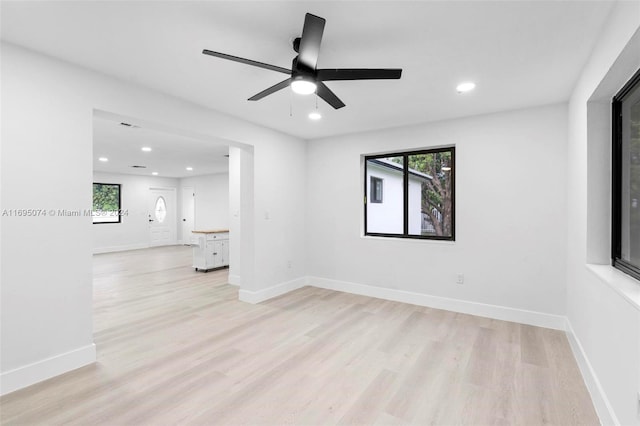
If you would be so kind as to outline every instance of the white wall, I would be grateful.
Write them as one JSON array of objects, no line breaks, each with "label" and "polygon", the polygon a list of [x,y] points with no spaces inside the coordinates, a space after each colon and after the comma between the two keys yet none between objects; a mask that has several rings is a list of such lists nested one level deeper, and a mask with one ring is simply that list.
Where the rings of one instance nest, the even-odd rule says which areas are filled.
[{"label": "white wall", "polygon": [[[149,176],[142,176],[99,172],[95,172],[93,176],[93,182],[121,184],[121,208],[128,213],[121,218],[121,223],[92,225],[93,237],[93,253],[97,253],[144,248],[149,247],[150,238],[148,217],[149,209],[149,188],[178,188],[179,183],[178,179]],[[178,215],[180,210],[177,208]]]},{"label": "white wall", "polygon": [[638,283],[610,267],[610,206],[611,122],[610,103],[612,97],[640,66],[640,2],[618,2],[614,8],[594,50],[576,85],[569,106],[568,180],[567,313],[576,352],[602,422],[608,424],[640,425],[640,404],[638,400],[640,389],[640,296],[633,304],[632,292],[640,293]]},{"label": "white wall", "polygon": [[[247,248],[256,252],[242,261],[242,285],[253,290],[296,279],[304,273],[304,234],[305,142],[209,109],[4,43],[1,47],[2,132],[1,197],[2,208],[84,209],[91,207],[92,153],[92,119],[95,110],[117,113],[141,125],[206,140],[225,140],[244,151],[253,150],[255,189],[254,209],[260,214],[253,217],[252,211],[240,211],[240,227],[256,228],[244,234]],[[4,393],[90,362],[96,358],[92,341],[91,282],[92,223],[84,218],[37,217],[33,218],[2,218],[1,273],[2,330],[0,356],[1,386]]]},{"label": "white wall", "polygon": [[[263,144],[254,146],[253,158],[254,172],[253,183],[255,222],[254,269],[255,277],[253,284],[249,283],[242,276],[242,288],[255,291],[304,276],[306,271],[305,258],[305,198],[307,193],[306,178],[306,143],[302,141],[283,140],[267,145]],[[274,184],[282,181],[282,185]],[[260,270],[262,275],[257,275]]]},{"label": "white wall", "polygon": [[[309,143],[307,158],[307,232],[308,274],[315,277],[532,311],[561,316],[565,311],[566,204],[565,200],[566,130],[566,105],[557,105],[531,109],[313,141]],[[363,237],[362,179],[361,154],[456,145],[456,242],[445,242]],[[465,285],[455,285],[457,273],[465,273]]]},{"label": "white wall", "polygon": [[230,212],[229,207],[229,173],[216,174],[199,176],[180,179],[180,187],[193,187],[195,194],[195,230],[220,229],[228,229]]},{"label": "white wall", "polygon": [[[243,153],[241,149],[234,147],[230,147],[229,152],[229,214],[230,228],[235,230],[229,237],[229,283],[239,286],[241,285],[241,261],[242,231],[240,228],[240,210],[249,210],[253,211],[253,208],[247,208],[247,198],[253,198],[251,192],[251,197],[247,195],[246,191],[241,191],[242,186],[241,181],[242,180],[241,171],[246,171],[246,167],[241,167],[241,157]],[[244,198],[245,202],[244,207],[242,202]],[[251,176],[250,181],[254,181]]]}]

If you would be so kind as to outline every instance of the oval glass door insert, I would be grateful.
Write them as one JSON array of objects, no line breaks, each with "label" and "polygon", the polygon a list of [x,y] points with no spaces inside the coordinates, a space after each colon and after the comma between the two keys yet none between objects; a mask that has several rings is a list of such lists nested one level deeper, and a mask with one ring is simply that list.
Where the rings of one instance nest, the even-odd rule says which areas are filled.
[{"label": "oval glass door insert", "polygon": [[156,220],[160,223],[161,223],[165,220],[166,216],[166,203],[163,197],[159,196],[156,201],[155,206],[155,214]]}]

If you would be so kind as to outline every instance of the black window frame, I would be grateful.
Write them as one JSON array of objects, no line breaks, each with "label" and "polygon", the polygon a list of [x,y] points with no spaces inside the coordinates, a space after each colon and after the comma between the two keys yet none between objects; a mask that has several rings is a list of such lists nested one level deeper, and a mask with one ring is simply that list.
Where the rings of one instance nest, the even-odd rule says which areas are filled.
[{"label": "black window frame", "polygon": [[[455,241],[456,195],[456,189],[455,173],[456,169],[455,152],[455,146],[444,146],[446,147],[420,149],[420,150],[393,152],[364,156],[364,230],[364,236],[398,238],[428,240],[451,241]],[[448,151],[451,151],[451,204],[451,236],[417,235],[410,234],[408,229],[409,225],[409,178],[408,157],[414,155],[439,153]],[[396,234],[373,232],[368,232],[367,221],[367,205],[368,201],[367,186],[367,161],[372,160],[391,157],[403,157],[403,234]]]},{"label": "black window frame", "polygon": [[[370,176],[370,191],[369,198],[370,202],[378,204],[383,203],[384,195],[384,179],[374,176]],[[374,196],[375,192],[376,186],[374,186],[374,181],[380,183],[380,198]]]},{"label": "black window frame", "polygon": [[623,151],[622,103],[631,92],[635,89],[640,89],[640,68],[634,75],[613,98],[612,103],[612,195],[611,248],[612,266],[640,281],[640,265],[635,265],[623,259],[622,258],[622,197]]},{"label": "black window frame", "polygon": [[93,203],[94,189],[94,185],[101,185],[118,186],[118,210],[117,221],[96,222],[92,215],[92,224],[96,224],[100,225],[107,224],[117,224],[122,223],[122,214],[121,216],[122,208],[122,185],[115,183],[93,182],[92,187],[92,212],[93,210]]}]

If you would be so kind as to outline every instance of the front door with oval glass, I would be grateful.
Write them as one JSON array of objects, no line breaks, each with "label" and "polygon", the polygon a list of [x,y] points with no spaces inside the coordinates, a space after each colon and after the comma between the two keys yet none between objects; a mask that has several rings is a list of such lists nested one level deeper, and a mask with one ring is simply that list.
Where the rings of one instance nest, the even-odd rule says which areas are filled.
[{"label": "front door with oval glass", "polygon": [[175,189],[169,189],[151,188],[149,195],[149,203],[148,218],[150,238],[150,246],[156,246],[176,244],[176,216]]}]

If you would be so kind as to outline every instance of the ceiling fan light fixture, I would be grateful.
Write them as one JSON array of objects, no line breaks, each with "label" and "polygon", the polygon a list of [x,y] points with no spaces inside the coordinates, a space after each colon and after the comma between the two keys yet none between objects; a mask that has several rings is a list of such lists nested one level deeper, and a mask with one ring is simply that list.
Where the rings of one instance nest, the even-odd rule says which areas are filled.
[{"label": "ceiling fan light fixture", "polygon": [[476,85],[472,82],[465,82],[460,84],[456,87],[456,91],[459,93],[465,93],[470,91],[474,89]]},{"label": "ceiling fan light fixture", "polygon": [[291,87],[294,93],[302,95],[308,95],[316,92],[317,86],[315,82],[307,80],[302,78],[297,78],[299,79],[294,79],[291,83]]}]

